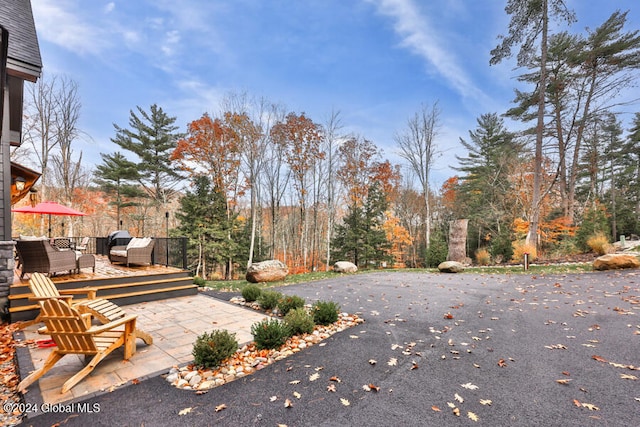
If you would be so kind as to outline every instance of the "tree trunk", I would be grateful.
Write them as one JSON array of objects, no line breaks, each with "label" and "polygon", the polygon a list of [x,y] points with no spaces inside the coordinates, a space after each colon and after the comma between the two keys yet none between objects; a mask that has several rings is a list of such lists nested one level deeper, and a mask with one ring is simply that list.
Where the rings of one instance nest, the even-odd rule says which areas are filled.
[{"label": "tree trunk", "polygon": [[545,97],[546,90],[547,74],[546,66],[547,60],[548,8],[547,0],[543,0],[542,34],[541,51],[540,78],[538,89],[538,109],[536,135],[534,170],[534,177],[532,199],[531,214],[528,233],[526,239],[526,243],[537,248],[538,244],[538,231],[542,198],[541,186],[542,182],[542,150],[544,127]]},{"label": "tree trunk", "polygon": [[468,223],[469,219],[461,219],[450,222],[449,237],[449,241],[447,261],[451,261],[464,262],[467,257],[466,251],[466,247]]}]

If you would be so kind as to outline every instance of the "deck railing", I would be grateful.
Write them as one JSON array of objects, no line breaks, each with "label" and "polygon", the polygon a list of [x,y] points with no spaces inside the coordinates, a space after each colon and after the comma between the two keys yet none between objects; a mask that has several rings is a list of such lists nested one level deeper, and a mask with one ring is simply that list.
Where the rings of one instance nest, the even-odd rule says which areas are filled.
[{"label": "deck railing", "polygon": [[[188,265],[187,254],[187,237],[154,237],[155,243],[154,249],[152,255],[152,262],[156,264],[181,268],[186,270]],[[108,256],[109,252],[107,237],[91,237],[88,242],[86,253]],[[73,243],[79,244],[82,238],[72,238]],[[119,243],[126,244],[126,242],[117,242]]]}]

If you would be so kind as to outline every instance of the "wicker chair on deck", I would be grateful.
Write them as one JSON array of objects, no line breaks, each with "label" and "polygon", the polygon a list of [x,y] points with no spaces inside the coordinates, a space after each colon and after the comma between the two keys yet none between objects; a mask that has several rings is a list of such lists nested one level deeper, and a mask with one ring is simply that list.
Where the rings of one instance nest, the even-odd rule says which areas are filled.
[{"label": "wicker chair on deck", "polygon": [[21,279],[27,273],[31,273],[38,272],[52,275],[56,273],[67,271],[72,274],[77,268],[75,251],[62,251],[58,250],[51,245],[48,240],[16,240],[16,249],[21,267]]},{"label": "wicker chair on deck", "polygon": [[152,255],[155,243],[155,241],[151,238],[133,238],[128,244],[127,246],[116,246],[112,247],[109,253],[109,258],[111,263],[123,263],[127,265],[127,267],[131,264],[152,264]]}]

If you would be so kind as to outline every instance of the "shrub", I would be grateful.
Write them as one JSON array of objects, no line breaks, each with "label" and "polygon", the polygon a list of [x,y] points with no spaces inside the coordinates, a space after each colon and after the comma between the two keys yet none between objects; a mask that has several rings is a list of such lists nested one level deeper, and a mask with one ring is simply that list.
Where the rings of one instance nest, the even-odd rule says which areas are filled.
[{"label": "shrub", "polygon": [[283,322],[277,319],[272,318],[270,319],[264,319],[263,321],[253,324],[251,328],[251,332],[253,336],[256,347],[258,350],[265,349],[276,349],[283,345],[291,335],[291,332],[288,326]]},{"label": "shrub", "polygon": [[605,206],[597,202],[594,207],[586,210],[583,215],[578,229],[575,234],[577,246],[583,251],[587,251],[590,249],[587,241],[590,237],[600,233],[607,235],[609,228],[607,214]]},{"label": "shrub", "polygon": [[489,253],[486,249],[482,248],[476,250],[475,254],[476,262],[479,265],[484,266],[489,265],[491,258],[490,254]]},{"label": "shrub", "polygon": [[248,285],[242,289],[241,293],[246,302],[253,302],[257,300],[260,296],[262,292],[261,288],[257,285]]},{"label": "shrub", "polygon": [[298,335],[313,332],[315,325],[314,321],[312,317],[304,307],[300,307],[292,309],[288,312],[284,318],[284,323],[288,326],[290,330],[293,335]]},{"label": "shrub", "polygon": [[299,308],[304,307],[305,301],[302,297],[297,296],[282,296],[278,302],[278,310],[283,316],[287,314],[290,310]]},{"label": "shrub", "polygon": [[324,325],[328,325],[333,323],[338,320],[338,313],[341,307],[336,303],[332,301],[319,301],[313,304],[312,309],[313,319],[316,324]]},{"label": "shrub", "polygon": [[271,310],[277,307],[279,301],[282,296],[282,294],[276,291],[264,290],[257,299],[257,301],[261,308],[267,310]]},{"label": "shrub", "polygon": [[602,232],[598,232],[591,236],[587,240],[587,245],[591,250],[599,255],[604,255],[610,250],[611,246],[606,235]]},{"label": "shrub", "polygon": [[508,260],[512,259],[513,255],[513,250],[511,234],[507,231],[503,231],[491,242],[491,246],[490,250],[491,256],[495,262],[499,262],[499,260]]},{"label": "shrub", "polygon": [[516,262],[523,262],[525,253],[529,253],[529,261],[534,261],[537,257],[537,250],[535,246],[527,244],[523,241],[517,241],[513,243],[513,249],[514,247],[513,253],[512,260]]},{"label": "shrub", "polygon": [[192,351],[192,355],[194,356],[196,365],[206,368],[210,368],[218,366],[226,359],[232,356],[238,350],[238,344],[235,333],[230,333],[225,330],[215,330],[210,333],[204,333],[197,338]]},{"label": "shrub", "polygon": [[194,284],[200,287],[202,287],[204,286],[206,282],[205,279],[199,276],[194,276],[193,280]]}]

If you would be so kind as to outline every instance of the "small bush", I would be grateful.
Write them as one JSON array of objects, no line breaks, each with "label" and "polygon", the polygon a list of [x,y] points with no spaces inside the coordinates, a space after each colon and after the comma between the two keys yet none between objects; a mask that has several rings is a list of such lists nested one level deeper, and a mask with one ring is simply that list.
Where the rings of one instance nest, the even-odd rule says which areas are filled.
[{"label": "small bush", "polygon": [[303,297],[295,296],[283,296],[278,302],[278,309],[280,313],[284,316],[291,310],[299,308],[304,307],[305,301]]},{"label": "small bush", "polygon": [[338,313],[341,307],[336,303],[332,301],[319,301],[313,304],[312,309],[313,319],[316,324],[324,325],[328,325],[333,323],[338,320]]},{"label": "small bush", "polygon": [[248,285],[242,289],[241,293],[246,302],[253,302],[257,300],[260,296],[262,293],[262,289],[257,285]]},{"label": "small bush", "polygon": [[512,260],[516,262],[523,262],[525,253],[529,254],[529,261],[534,261],[537,257],[537,251],[535,246],[526,244],[524,241],[517,241],[513,243],[513,249],[514,247],[513,253]]},{"label": "small bush", "polygon": [[588,238],[586,243],[591,250],[599,255],[603,255],[609,252],[611,248],[607,237],[603,232],[598,232]]},{"label": "small bush", "polygon": [[210,368],[218,366],[226,359],[232,356],[238,350],[238,344],[235,333],[230,333],[225,330],[215,330],[210,333],[204,333],[197,338],[192,351],[192,355],[194,356],[196,365],[206,368]]},{"label": "small bush", "polygon": [[251,330],[257,350],[266,349],[276,349],[283,345],[291,335],[291,332],[288,326],[283,322],[277,319],[272,318],[270,319],[265,319],[262,321],[252,325]]},{"label": "small bush", "polygon": [[312,333],[314,329],[315,325],[314,321],[311,315],[302,307],[298,308],[295,308],[291,310],[285,315],[284,320],[285,324],[289,327],[290,330],[293,335],[298,335],[306,333]]},{"label": "small bush", "polygon": [[475,254],[476,262],[478,265],[485,266],[490,264],[491,257],[487,249],[482,248],[477,250],[476,250]]},{"label": "small bush", "polygon": [[194,284],[200,287],[202,287],[205,285],[206,281],[202,277],[198,276],[194,276],[193,279]]},{"label": "small bush", "polygon": [[282,294],[276,291],[264,290],[257,299],[258,304],[265,310],[271,310],[277,307],[278,303],[282,296]]}]

